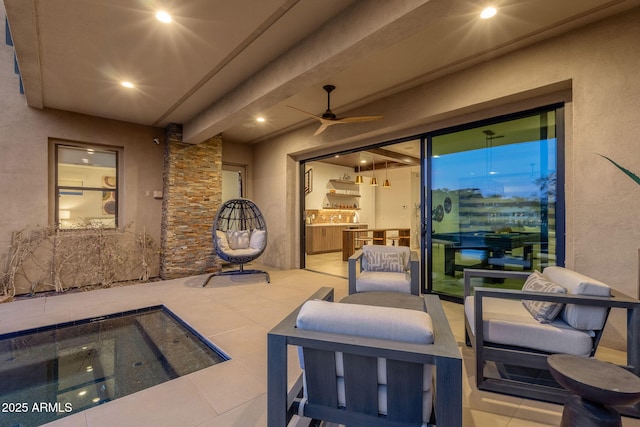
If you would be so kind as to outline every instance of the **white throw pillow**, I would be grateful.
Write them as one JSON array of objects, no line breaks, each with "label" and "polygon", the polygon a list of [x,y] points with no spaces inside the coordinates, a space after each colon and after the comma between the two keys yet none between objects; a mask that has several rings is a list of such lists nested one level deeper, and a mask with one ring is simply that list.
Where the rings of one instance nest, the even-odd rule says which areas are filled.
[{"label": "white throw pillow", "polygon": [[256,229],[252,231],[249,244],[249,247],[253,249],[257,249],[259,250],[263,248],[266,234],[266,230],[260,230]]},{"label": "white throw pillow", "polygon": [[238,231],[227,231],[227,238],[229,245],[230,249],[245,249],[249,247],[250,238],[248,230],[242,230]]},{"label": "white throw pillow", "polygon": [[[523,300],[522,303],[527,310],[531,313],[534,319],[541,323],[550,323],[556,318],[564,306],[562,303],[538,301],[532,300]],[[566,289],[548,280],[538,271],[534,271],[527,279],[522,289],[524,291],[535,292],[558,293],[567,294]]]},{"label": "white throw pillow", "polygon": [[230,249],[228,242],[227,235],[223,232],[219,230],[216,230],[216,239],[218,247],[224,252]]}]

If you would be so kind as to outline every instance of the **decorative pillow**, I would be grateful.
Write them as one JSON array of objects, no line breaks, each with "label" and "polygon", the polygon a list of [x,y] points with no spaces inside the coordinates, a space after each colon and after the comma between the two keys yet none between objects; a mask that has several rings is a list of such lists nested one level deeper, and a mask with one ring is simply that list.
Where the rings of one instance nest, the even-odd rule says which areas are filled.
[{"label": "decorative pillow", "polygon": [[216,231],[216,238],[218,247],[224,252],[230,249],[228,242],[227,236],[224,232],[217,230]]},{"label": "decorative pillow", "polygon": [[[525,308],[531,313],[535,320],[541,323],[548,323],[554,320],[563,308],[564,304],[560,303],[529,300],[523,300],[522,302]],[[522,289],[523,291],[534,292],[559,293],[566,294],[566,289],[548,280],[538,271],[534,271],[527,279]]]},{"label": "decorative pillow", "polygon": [[[602,282],[563,267],[555,266],[549,266],[544,269],[543,273],[546,278],[566,288],[568,294],[608,297],[611,293],[611,288]],[[606,307],[601,307],[571,304],[567,304],[560,314],[561,318],[571,326],[577,329],[586,330],[599,330],[603,328],[607,318],[608,312]]]},{"label": "decorative pillow", "polygon": [[249,247],[250,240],[249,231],[247,230],[243,230],[239,231],[227,231],[227,238],[229,245],[230,249],[245,249]]},{"label": "decorative pillow", "polygon": [[266,234],[266,230],[260,230],[256,229],[252,231],[249,244],[249,247],[253,249],[257,249],[259,250],[263,248]]},{"label": "decorative pillow", "polygon": [[365,271],[402,272],[406,271],[404,267],[405,263],[401,253],[386,252],[368,251],[365,250],[363,254],[366,258]]}]

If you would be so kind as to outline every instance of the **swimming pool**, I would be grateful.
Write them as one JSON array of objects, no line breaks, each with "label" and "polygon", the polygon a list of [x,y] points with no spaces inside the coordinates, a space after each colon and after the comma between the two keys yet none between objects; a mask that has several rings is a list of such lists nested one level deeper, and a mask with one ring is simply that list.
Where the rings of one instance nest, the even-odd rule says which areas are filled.
[{"label": "swimming pool", "polygon": [[164,306],[155,306],[132,311],[7,334],[0,336],[0,426],[37,426],[199,370],[230,359],[219,348],[199,335]]}]

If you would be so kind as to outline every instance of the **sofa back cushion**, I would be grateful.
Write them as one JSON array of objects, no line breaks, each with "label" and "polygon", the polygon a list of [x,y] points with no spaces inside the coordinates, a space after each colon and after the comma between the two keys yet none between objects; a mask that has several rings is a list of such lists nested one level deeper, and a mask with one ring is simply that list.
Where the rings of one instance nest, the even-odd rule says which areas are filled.
[{"label": "sofa back cushion", "polygon": [[[601,296],[611,296],[611,291],[610,287],[602,282],[571,270],[557,266],[548,266],[543,271],[543,275],[548,279],[566,289],[568,294],[578,295]],[[567,304],[561,312],[560,317],[567,323],[576,329],[587,330],[601,330],[604,326],[608,312],[607,308],[572,304]]]},{"label": "sofa back cushion", "polygon": [[420,344],[430,344],[434,343],[433,329],[430,315],[422,311],[387,307],[352,304],[343,304],[317,300],[305,302],[298,315],[296,326],[303,329],[381,339]]}]

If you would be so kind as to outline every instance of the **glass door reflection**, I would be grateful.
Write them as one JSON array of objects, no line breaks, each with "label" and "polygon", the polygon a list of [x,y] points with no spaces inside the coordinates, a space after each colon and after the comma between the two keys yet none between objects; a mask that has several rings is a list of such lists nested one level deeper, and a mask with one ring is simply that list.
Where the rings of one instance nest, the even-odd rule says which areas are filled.
[{"label": "glass door reflection", "polygon": [[532,270],[556,263],[556,202],[557,156],[556,111],[553,109],[514,119],[431,136],[430,153],[430,217],[429,225],[430,263],[430,290],[454,298],[463,297],[463,270],[467,268]]}]

